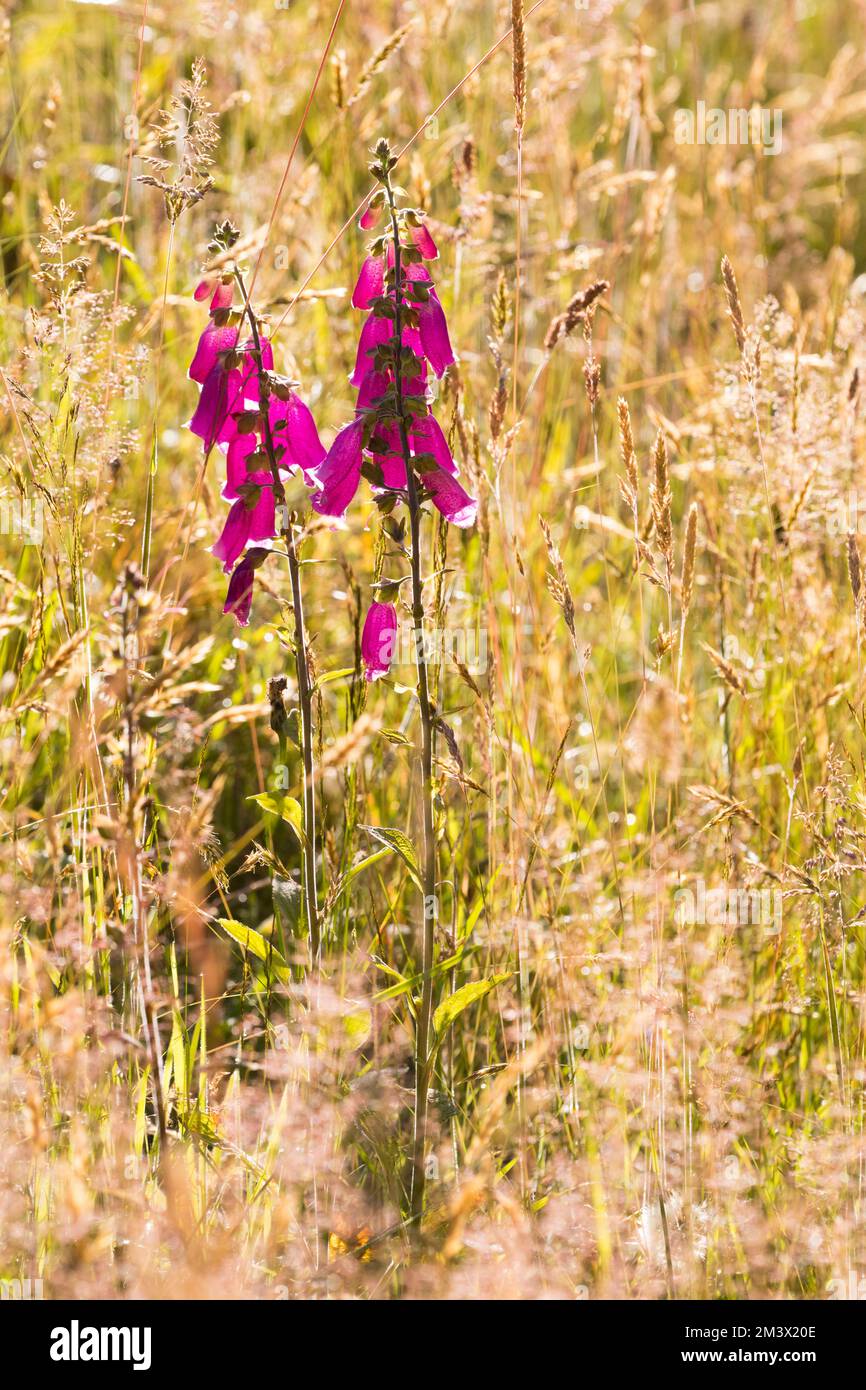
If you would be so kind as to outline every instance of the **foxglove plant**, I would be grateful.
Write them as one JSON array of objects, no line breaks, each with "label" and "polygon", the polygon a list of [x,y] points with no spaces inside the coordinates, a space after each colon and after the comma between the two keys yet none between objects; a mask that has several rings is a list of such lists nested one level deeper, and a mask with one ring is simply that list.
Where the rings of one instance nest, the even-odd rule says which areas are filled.
[{"label": "foxglove plant", "polygon": [[[388,518],[398,503],[407,506],[410,532],[411,609],[418,674],[417,694],[422,734],[423,875],[422,996],[416,1022],[415,1117],[411,1210],[416,1218],[423,1211],[428,1093],[432,1066],[431,1037],[437,877],[433,797],[433,753],[435,716],[431,702],[423,636],[424,604],[421,565],[421,522],[423,505],[429,501],[452,525],[471,527],[478,507],[457,479],[458,470],[442,430],[431,411],[427,368],[440,378],[454,358],[444,313],[425,262],[436,260],[438,252],[428,229],[416,210],[398,206],[390,175],[396,162],[386,141],[379,141],[370,170],[381,185],[370,199],[359,225],[367,231],[385,214],[385,230],[372,241],[351,300],[354,307],[367,311],[351,381],[358,389],[355,418],[339,431],[318,474],[318,487],[312,499],[314,509],[325,516],[342,517],[356,494],[362,474],[371,483],[379,510]],[[395,604],[376,600],[366,614],[361,647],[368,680],[387,674],[398,626]],[[402,581],[385,579],[376,588],[386,598]],[[391,520],[390,534],[402,543],[402,526]]]},{"label": "foxglove plant", "polygon": [[[313,964],[317,961],[320,945],[316,882],[312,714],[312,687],[307,656],[295,516],[287,510],[284,477],[297,472],[310,487],[316,484],[315,470],[326,457],[311,414],[294,390],[296,384],[275,372],[272,347],[250,303],[240,268],[232,262],[230,271],[203,280],[194,293],[198,302],[210,296],[210,321],[201,336],[188,373],[201,387],[199,402],[188,427],[202,440],[206,456],[217,446],[226,456],[226,478],[221,497],[231,505],[223,530],[212,549],[230,577],[223,613],[231,613],[243,627],[249,623],[256,570],[274,553],[283,553],[272,544],[281,537],[289,563],[295,630],[295,651],[301,720],[304,806],[304,892]],[[219,227],[210,248],[227,264],[239,233],[228,221]],[[241,308],[234,309],[234,288],[240,292]],[[250,337],[240,338],[246,320]]]}]

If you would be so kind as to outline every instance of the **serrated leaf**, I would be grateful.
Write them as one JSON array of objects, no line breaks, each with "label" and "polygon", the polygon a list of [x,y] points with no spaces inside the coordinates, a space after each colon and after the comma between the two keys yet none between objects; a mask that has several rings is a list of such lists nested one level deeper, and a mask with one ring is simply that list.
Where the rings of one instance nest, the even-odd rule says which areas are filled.
[{"label": "serrated leaf", "polygon": [[219,918],[219,924],[223,930],[247,952],[257,958],[280,983],[286,984],[290,983],[291,977],[289,969],[284,958],[279,951],[258,932],[232,919]]},{"label": "serrated leaf", "polygon": [[434,1030],[439,1037],[465,1009],[491,991],[502,982],[510,977],[513,972],[506,972],[491,977],[485,980],[473,981],[463,986],[446,999],[435,1011],[433,1017]]},{"label": "serrated leaf", "polygon": [[379,827],[365,825],[360,827],[378,841],[396,852],[406,865],[414,882],[423,893],[424,889],[421,880],[421,871],[413,844],[405,833],[395,828]]}]

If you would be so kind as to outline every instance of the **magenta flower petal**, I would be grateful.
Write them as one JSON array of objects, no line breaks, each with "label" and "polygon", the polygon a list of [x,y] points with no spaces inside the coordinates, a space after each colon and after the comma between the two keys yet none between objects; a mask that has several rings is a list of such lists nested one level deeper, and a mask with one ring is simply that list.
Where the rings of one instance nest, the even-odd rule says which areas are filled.
[{"label": "magenta flower petal", "polygon": [[369,372],[364,378],[360,386],[356,403],[356,412],[366,409],[381,400],[389,386],[389,378],[383,373]]},{"label": "magenta flower petal", "polygon": [[404,382],[403,395],[425,396],[427,387],[426,372],[426,364],[422,373],[419,377]]},{"label": "magenta flower petal", "polygon": [[353,307],[361,309],[368,309],[372,299],[382,295],[384,287],[384,257],[368,257],[363,263],[351,300]]},{"label": "magenta flower petal", "polygon": [[397,617],[395,605],[388,603],[373,602],[367,612],[361,639],[361,653],[365,669],[364,673],[366,681],[373,681],[384,675],[389,671],[396,644],[397,626]]},{"label": "magenta flower petal", "polygon": [[273,539],[275,529],[275,505],[272,485],[264,485],[249,500],[245,498],[235,502],[231,508],[221,535],[212,548],[212,553],[222,561],[226,572],[231,570],[249,540]]},{"label": "magenta flower petal", "polygon": [[269,552],[263,549],[251,548],[231,574],[223,613],[233,615],[241,626],[247,626],[249,622],[254,582],[254,573],[267,557]]},{"label": "magenta flower petal", "polygon": [[373,205],[369,204],[362,214],[359,220],[359,227],[363,230],[368,230],[375,226],[379,219],[382,208],[381,202]]},{"label": "magenta flower petal", "polygon": [[218,354],[236,347],[238,332],[236,327],[218,327],[211,322],[201,335],[194,357],[189,368],[189,377],[200,384],[204,383],[207,377],[217,364]]},{"label": "magenta flower petal", "polygon": [[410,438],[414,454],[428,453],[433,455],[439,468],[453,476],[457,475],[458,469],[441,426],[433,415],[429,414],[425,417],[416,419]]},{"label": "magenta flower petal", "polygon": [[377,463],[381,466],[382,472],[383,486],[388,489],[403,489],[407,486],[405,465],[398,453],[377,457]]},{"label": "magenta flower petal", "polygon": [[279,460],[280,466],[293,465],[306,474],[315,471],[326,457],[326,451],[320,440],[311,412],[296,394],[292,393],[289,400],[285,402],[272,398],[270,404],[271,423],[285,421],[284,425],[275,435],[275,444],[287,450]]},{"label": "magenta flower petal", "polygon": [[259,490],[258,495],[250,509],[250,523],[249,540],[269,540],[274,538],[276,531],[274,490],[272,481],[268,480]]},{"label": "magenta flower petal", "polygon": [[434,290],[430,294],[428,302],[418,306],[419,326],[424,355],[437,377],[441,377],[446,367],[455,361],[443,309]]},{"label": "magenta flower petal", "polygon": [[220,536],[212,548],[212,553],[223,562],[224,569],[227,573],[232,570],[236,561],[243,551],[249,538],[250,512],[243,500],[238,500],[231,508]]},{"label": "magenta flower petal", "polygon": [[390,320],[370,314],[367,318],[360,334],[354,370],[349,380],[353,386],[359,387],[372,369],[371,351],[392,337],[394,330]]},{"label": "magenta flower petal", "polygon": [[249,458],[259,445],[258,437],[254,434],[236,436],[228,445],[226,461],[226,482],[221,495],[227,501],[237,500],[244,495],[241,489],[249,483],[272,484],[272,476],[267,463],[260,463],[254,471],[249,470],[248,462]]},{"label": "magenta flower petal", "polygon": [[461,528],[471,527],[475,523],[477,512],[477,501],[470,496],[455,478],[440,470],[435,470],[421,475],[421,480],[428,491],[435,506],[450,523]]},{"label": "magenta flower petal", "polygon": [[320,514],[339,517],[344,515],[357,490],[361,474],[363,421],[357,420],[346,426],[337,434],[325,459],[318,470],[317,476],[320,490],[311,496],[312,506]]},{"label": "magenta flower petal", "polygon": [[258,442],[256,435],[238,435],[229,444],[226,457],[226,482],[222,491],[222,497],[226,500],[236,501],[240,495],[238,489],[249,480],[246,461],[249,455],[256,449]]},{"label": "magenta flower petal", "polygon": [[201,390],[197,407],[189,424],[189,429],[203,440],[205,452],[210,452],[215,443],[227,443],[237,435],[237,428],[229,413],[232,407],[232,402],[237,399],[240,375],[237,371],[227,372],[216,365],[208,375]]},{"label": "magenta flower petal", "polygon": [[438,259],[438,249],[426,225],[422,223],[411,230],[412,241],[425,259]]},{"label": "magenta flower petal", "polygon": [[427,269],[423,264],[414,263],[404,268],[404,272],[408,280],[430,284],[432,284],[431,277]]},{"label": "magenta flower petal", "polygon": [[218,279],[208,311],[212,314],[217,311],[231,309],[233,301],[233,285],[231,282],[225,283]]},{"label": "magenta flower petal", "polygon": [[198,302],[203,301],[211,291],[213,282],[210,278],[205,278],[197,285],[194,294],[194,299]]},{"label": "magenta flower petal", "polygon": [[397,426],[386,427],[379,425],[375,434],[389,446],[389,452],[385,454],[377,454],[373,456],[382,470],[383,486],[387,488],[405,488],[407,484],[405,465],[402,457],[400,432]]}]

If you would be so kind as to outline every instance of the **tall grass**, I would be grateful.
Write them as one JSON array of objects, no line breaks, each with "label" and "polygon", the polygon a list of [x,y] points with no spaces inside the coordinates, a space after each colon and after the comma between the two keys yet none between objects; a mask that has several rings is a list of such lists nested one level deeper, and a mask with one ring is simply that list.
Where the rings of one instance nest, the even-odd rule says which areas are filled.
[{"label": "tall grass", "polygon": [[[856,9],[616,4],[242,5],[211,1],[183,10],[34,3],[16,7],[3,47],[0,586],[0,1049],[0,1279],[41,1277],[50,1297],[825,1297],[863,1272],[864,891],[863,484],[864,63]],[[351,414],[356,325],[348,301],[365,247],[355,221],[369,194],[368,151],[385,134],[400,157],[393,176],[429,220],[441,252],[435,275],[460,361],[444,376],[436,409],[480,514],[466,533],[423,520],[412,549],[428,638],[429,775],[408,639],[386,680],[363,681],[359,633],[387,548],[407,546],[398,509],[384,527],[367,490],[340,530],[315,517],[295,531],[297,569],[263,568],[249,629],[223,616],[224,580],[209,550],[221,528],[220,471],[183,427],[196,403],[186,372],[202,319],[192,295],[217,222],[235,221],[246,281],[327,442]],[[219,136],[182,216],[166,217],[166,191],[139,179],[181,148],[161,144],[158,111],[183,98],[200,57]],[[674,112],[697,105],[781,109],[784,146],[676,143]],[[411,1177],[418,1162],[418,1024],[433,1050],[421,1185]],[[419,890],[433,863],[439,912],[425,945],[417,931]],[[314,857],[291,810],[306,786]],[[317,897],[322,947],[310,960],[308,903]],[[308,517],[307,489],[289,480],[286,507]],[[406,639],[419,615],[400,590]]]}]

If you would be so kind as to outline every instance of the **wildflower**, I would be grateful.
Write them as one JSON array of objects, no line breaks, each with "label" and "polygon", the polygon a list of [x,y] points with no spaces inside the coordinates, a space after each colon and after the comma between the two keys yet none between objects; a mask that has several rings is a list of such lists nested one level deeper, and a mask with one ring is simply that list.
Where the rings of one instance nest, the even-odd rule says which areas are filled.
[{"label": "wildflower", "polygon": [[[358,390],[355,419],[339,431],[318,474],[318,488],[311,501],[315,510],[326,516],[342,518],[356,494],[362,474],[370,478],[377,499],[387,502],[386,494],[407,491],[406,460],[410,461],[424,494],[453,524],[465,528],[475,523],[476,503],[455,480],[458,470],[443,433],[429,409],[428,368],[439,378],[455,359],[443,310],[425,262],[438,258],[438,249],[423,219],[412,209],[395,210],[391,230],[373,241],[352,294],[352,306],[369,312],[360,335],[351,382]],[[370,229],[378,220],[387,201],[381,191],[373,197],[359,220],[362,229]]]},{"label": "wildflower", "polygon": [[205,382],[209,374],[217,367],[221,354],[231,352],[237,344],[238,328],[226,325],[219,326],[212,321],[201,335],[195,354],[189,368],[189,377],[200,384]]},{"label": "wildflower", "polygon": [[202,302],[212,291],[212,296],[209,308],[211,314],[222,311],[231,309],[233,302],[233,283],[230,276],[222,276],[216,279],[212,277],[205,277],[194,290],[194,297],[197,302]]},{"label": "wildflower", "polygon": [[373,681],[388,673],[393,655],[397,631],[397,614],[394,604],[375,601],[369,607],[365,620],[361,641],[361,653],[365,669],[365,680]]},{"label": "wildflower", "polygon": [[357,490],[361,475],[363,422],[358,419],[338,432],[318,473],[320,490],[313,494],[312,501],[313,508],[322,514],[337,517],[344,515]]},{"label": "wildflower", "polygon": [[[270,551],[259,546],[247,551],[251,543],[273,541],[277,535],[277,508],[285,502],[282,478],[296,470],[310,487],[316,484],[316,471],[326,456],[310,411],[297,395],[292,382],[274,373],[273,347],[246,302],[244,311],[251,322],[252,338],[239,343],[243,314],[233,310],[233,289],[230,275],[206,276],[193,293],[198,303],[210,296],[210,321],[201,335],[189,369],[189,376],[201,385],[201,394],[188,428],[202,440],[206,456],[216,445],[226,456],[226,474],[221,496],[231,504],[225,525],[211,551],[232,574],[224,612],[232,612],[243,626],[249,622],[254,572]],[[215,248],[225,250],[233,243],[234,229],[228,224],[219,229]]]},{"label": "wildflower", "polygon": [[[427,266],[439,253],[419,213],[398,207],[391,175],[396,160],[386,140],[377,144],[371,170],[382,186],[371,198],[361,218],[362,229],[370,228],[387,207],[389,228],[372,242],[351,299],[354,306],[368,311],[351,380],[359,388],[354,421],[339,432],[319,473],[321,487],[312,500],[314,509],[331,516],[342,516],[354,496],[362,474],[370,480],[377,504],[387,518],[398,499],[407,505],[411,534],[410,548],[402,547],[411,565],[411,613],[418,673],[416,693],[421,730],[421,788],[424,842],[422,891],[424,904],[421,962],[425,979],[431,980],[435,942],[435,915],[428,906],[436,900],[437,872],[433,756],[434,733],[437,725],[424,649],[424,580],[421,568],[421,505],[429,499],[445,519],[462,528],[473,525],[478,505],[457,480],[458,471],[445,436],[431,413],[427,377],[428,368],[439,378],[454,360],[446,320]],[[426,987],[416,1014],[415,1045],[416,1078],[411,1205],[413,1216],[420,1217],[424,1208],[425,1165],[433,991]],[[368,682],[389,670],[397,626],[395,605],[377,600],[369,608],[362,633],[361,653]],[[377,570],[377,591],[387,599],[402,580],[382,580]],[[391,519],[382,522],[392,539],[401,534],[401,524]]]},{"label": "wildflower", "polygon": [[455,478],[441,469],[420,473],[421,480],[434,505],[450,523],[460,528],[471,527],[475,522],[477,511],[477,502],[463,488]]},{"label": "wildflower", "polygon": [[230,578],[226,600],[223,610],[224,614],[233,614],[241,626],[247,626],[249,622],[254,584],[254,572],[264,561],[270,552],[266,549],[250,547],[235,568]]},{"label": "wildflower", "polygon": [[242,495],[232,506],[220,537],[212,548],[212,553],[223,562],[225,571],[230,572],[249,541],[261,541],[273,539],[275,535],[275,502],[273,481],[261,478],[244,485]]}]

